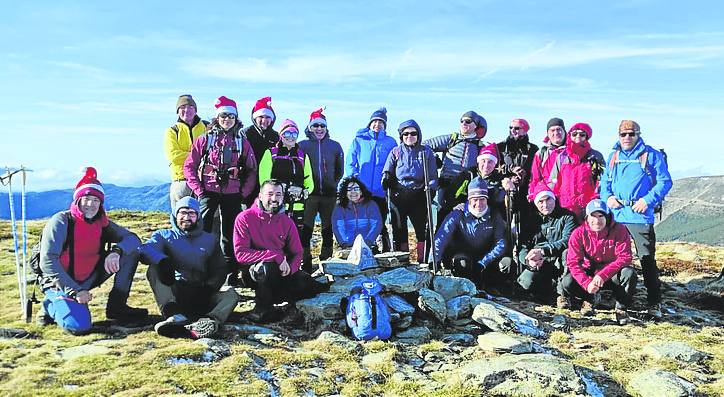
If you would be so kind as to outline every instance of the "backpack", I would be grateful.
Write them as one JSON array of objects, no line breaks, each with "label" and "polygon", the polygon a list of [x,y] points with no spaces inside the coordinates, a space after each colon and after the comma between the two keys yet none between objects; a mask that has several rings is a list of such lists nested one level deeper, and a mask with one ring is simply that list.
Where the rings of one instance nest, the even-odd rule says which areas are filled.
[{"label": "backpack", "polygon": [[356,340],[370,340],[375,339],[386,340],[390,338],[392,331],[389,311],[384,299],[378,294],[382,291],[382,287],[378,281],[373,279],[366,279],[351,290],[349,297],[344,299],[342,304],[346,306],[346,322]]},{"label": "backpack", "polygon": [[[69,248],[69,263],[68,274],[72,277],[74,277],[74,220],[72,216],[68,216],[67,233],[66,241],[63,245],[63,251],[67,248]],[[40,263],[40,256],[42,237],[41,233],[41,238],[32,248],[30,258],[28,264],[33,273],[36,274],[35,283],[39,283],[40,277],[41,279],[43,275]]]},{"label": "backpack", "polygon": [[[649,150],[646,150],[637,158],[644,172],[650,179],[652,187],[656,185],[656,175],[653,173],[648,165],[648,160]],[[614,166],[620,162],[619,158],[620,150],[616,150],[611,157],[608,166],[609,171],[608,176],[608,181],[612,183],[613,177]],[[663,198],[662,201],[654,207],[654,213],[661,215],[663,208]],[[668,157],[664,149],[659,149],[664,162],[668,169]]]}]

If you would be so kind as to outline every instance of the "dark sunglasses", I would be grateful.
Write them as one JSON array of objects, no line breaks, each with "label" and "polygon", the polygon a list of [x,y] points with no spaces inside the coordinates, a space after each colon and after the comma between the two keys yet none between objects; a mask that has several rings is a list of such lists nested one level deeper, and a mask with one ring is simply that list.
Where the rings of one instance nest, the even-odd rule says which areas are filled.
[{"label": "dark sunglasses", "polygon": [[623,137],[622,138],[627,136],[629,137],[633,137],[637,135],[637,133],[635,132],[620,132],[619,135],[619,137]]},{"label": "dark sunglasses", "polygon": [[587,134],[585,131],[581,131],[578,130],[571,132],[571,136],[574,137],[579,136],[587,138],[588,135]]},{"label": "dark sunglasses", "polygon": [[405,136],[418,136],[418,132],[416,131],[407,131],[409,132],[404,132],[400,135]]},{"label": "dark sunglasses", "polygon": [[517,131],[524,129],[521,127],[517,126],[515,127],[511,126],[510,125],[509,130],[514,131],[512,130]]},{"label": "dark sunglasses", "polygon": [[317,123],[318,124],[312,124],[312,126],[313,128],[326,127],[326,125]]},{"label": "dark sunglasses", "polygon": [[236,119],[237,116],[233,114],[229,113],[221,113],[220,115],[219,113],[219,118],[222,119]]},{"label": "dark sunglasses", "polygon": [[461,119],[461,123],[468,124],[472,124],[474,121],[472,119],[464,118],[466,119]]}]

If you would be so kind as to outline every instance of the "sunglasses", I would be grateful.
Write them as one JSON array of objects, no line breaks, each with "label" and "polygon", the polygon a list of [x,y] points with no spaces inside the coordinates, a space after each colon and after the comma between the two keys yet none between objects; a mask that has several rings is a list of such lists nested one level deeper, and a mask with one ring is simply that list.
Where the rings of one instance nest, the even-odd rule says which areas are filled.
[{"label": "sunglasses", "polygon": [[317,123],[316,124],[312,124],[312,127],[315,128],[325,127],[326,129],[326,125],[325,124],[321,124]]},{"label": "sunglasses", "polygon": [[221,113],[220,115],[219,113],[219,118],[222,119],[236,119],[237,116],[233,114],[229,113]]},{"label": "sunglasses", "polygon": [[586,132],[582,131],[580,131],[576,130],[576,131],[571,132],[571,136],[573,137],[580,136],[586,138],[588,136]]},{"label": "sunglasses", "polygon": [[461,123],[468,125],[466,124],[472,124],[474,120],[466,118],[465,119],[461,119]]},{"label": "sunglasses", "polygon": [[298,138],[299,132],[295,130],[287,130],[282,133],[283,138],[294,139]]},{"label": "sunglasses", "polygon": [[628,136],[629,137],[633,137],[637,135],[637,133],[635,132],[621,132],[620,134],[619,132],[619,137],[623,138],[624,137]]},{"label": "sunglasses", "polygon": [[409,132],[404,132],[400,134],[403,136],[418,136],[418,132],[416,131],[407,131]]},{"label": "sunglasses", "polygon": [[358,186],[351,186],[347,188],[348,192],[361,192],[361,188]]},{"label": "sunglasses", "polygon": [[515,127],[511,126],[510,125],[509,130],[514,131],[518,131],[523,129],[522,127],[518,126]]}]

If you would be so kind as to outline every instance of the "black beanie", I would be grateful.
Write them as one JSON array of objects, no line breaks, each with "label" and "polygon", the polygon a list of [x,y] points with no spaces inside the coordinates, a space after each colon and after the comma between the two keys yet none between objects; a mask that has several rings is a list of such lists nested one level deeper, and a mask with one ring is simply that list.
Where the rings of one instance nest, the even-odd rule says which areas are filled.
[{"label": "black beanie", "polygon": [[564,131],[566,130],[565,127],[564,122],[562,119],[555,117],[549,120],[547,124],[547,129],[549,129],[554,126],[560,126]]}]

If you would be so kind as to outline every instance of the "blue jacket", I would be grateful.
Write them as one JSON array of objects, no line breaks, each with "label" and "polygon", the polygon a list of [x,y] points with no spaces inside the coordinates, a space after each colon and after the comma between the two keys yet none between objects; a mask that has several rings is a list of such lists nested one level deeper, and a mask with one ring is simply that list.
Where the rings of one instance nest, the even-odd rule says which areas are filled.
[{"label": "blue jacket", "polygon": [[[635,146],[628,152],[621,149],[620,143],[616,143],[613,148],[614,152],[609,154],[605,169],[601,179],[600,197],[605,203],[612,194],[625,205],[621,208],[611,209],[615,220],[620,223],[643,224],[654,224],[654,207],[661,203],[672,187],[672,180],[662,154],[644,143],[640,137]],[[648,208],[645,213],[637,213],[632,210],[632,206],[640,197],[646,201]],[[647,170],[651,175],[646,172],[641,165],[639,156],[648,151],[647,164]],[[617,163],[611,170],[610,161],[616,150],[620,150]]]},{"label": "blue jacket", "polygon": [[[418,126],[418,139],[416,144],[411,147],[401,143],[392,150],[388,156],[383,169],[383,173],[389,173],[391,177],[395,178],[397,182],[396,186],[411,189],[420,189],[424,188],[423,152],[425,153],[426,159],[426,165],[430,182],[429,187],[436,191],[437,187],[437,168],[435,154],[429,146],[421,144],[422,136]],[[401,130],[407,127],[404,122],[400,127]]]},{"label": "blue jacket", "polygon": [[383,221],[375,201],[368,200],[356,205],[350,202],[346,208],[339,205],[335,206],[332,216],[332,224],[333,232],[338,243],[342,247],[347,248],[352,246],[357,235],[361,234],[364,240],[368,246],[373,246],[377,237],[380,233],[383,225]]},{"label": "blue jacket", "polygon": [[150,265],[157,264],[163,259],[168,258],[174,267],[175,278],[191,284],[207,286],[217,291],[224,282],[228,269],[220,248],[218,237],[214,234],[203,231],[203,222],[199,215],[198,225],[193,230],[186,232],[179,229],[174,219],[172,229],[164,229],[154,232],[149,240],[140,246],[140,251],[143,262]]},{"label": "blue jacket", "polygon": [[299,142],[299,145],[310,160],[312,168],[312,174],[315,188],[310,194],[315,195],[332,197],[336,196],[337,186],[343,175],[344,169],[344,156],[342,148],[340,144],[329,137],[329,132],[319,141],[308,129],[304,129],[308,139]]},{"label": "blue jacket", "polygon": [[394,138],[388,136],[384,130],[380,131],[375,138],[375,133],[368,128],[364,128],[359,130],[353,140],[347,155],[345,163],[345,176],[357,176],[371,192],[373,196],[381,197],[385,197],[385,193],[381,185],[382,174],[383,168],[389,154],[397,144]]},{"label": "blue jacket", "polygon": [[438,258],[449,258],[458,253],[465,254],[478,261],[479,265],[484,268],[496,260],[502,257],[505,250],[505,223],[500,215],[489,207],[487,211],[481,218],[477,218],[470,213],[466,202],[464,210],[455,209],[447,216],[435,234],[434,245]]}]

